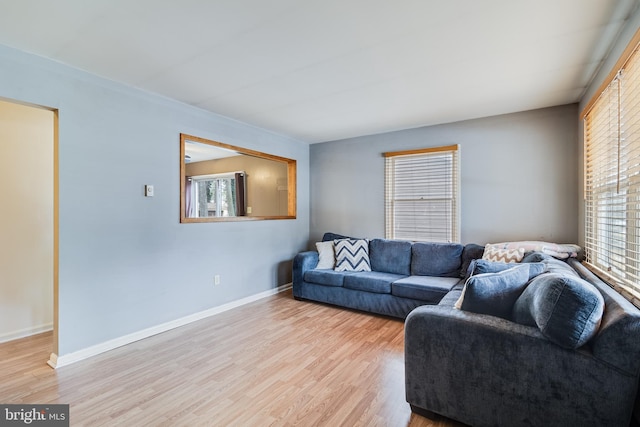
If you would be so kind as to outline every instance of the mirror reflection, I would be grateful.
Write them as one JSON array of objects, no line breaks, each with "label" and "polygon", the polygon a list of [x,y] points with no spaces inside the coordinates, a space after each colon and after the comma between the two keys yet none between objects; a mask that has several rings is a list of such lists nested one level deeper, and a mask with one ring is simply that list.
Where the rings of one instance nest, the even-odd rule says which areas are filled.
[{"label": "mirror reflection", "polygon": [[181,222],[202,222],[262,219],[284,219],[295,218],[295,160],[284,158],[187,135],[181,134]]}]

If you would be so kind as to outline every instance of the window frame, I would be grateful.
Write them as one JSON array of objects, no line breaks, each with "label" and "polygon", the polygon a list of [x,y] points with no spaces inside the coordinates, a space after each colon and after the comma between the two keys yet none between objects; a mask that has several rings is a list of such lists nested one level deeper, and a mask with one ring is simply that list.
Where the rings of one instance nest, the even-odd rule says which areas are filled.
[{"label": "window frame", "polygon": [[[459,145],[452,145],[382,153],[385,159],[385,238],[390,239],[398,239],[414,241],[451,242],[460,242],[460,154]],[[402,198],[398,196],[398,182],[402,181],[401,172],[396,167],[405,160],[409,162],[423,161],[422,166],[426,168],[433,165],[432,161],[437,157],[442,157],[443,155],[450,156],[450,169],[445,165],[443,172],[451,173],[445,177],[445,183],[441,181],[442,175],[436,182],[432,181],[434,188],[427,190],[422,186],[418,192],[426,195],[426,197],[411,198],[406,196]],[[433,222],[446,222],[447,228],[444,239],[441,232],[419,231],[417,229],[406,231],[399,230],[398,222],[396,218],[398,202],[411,202],[429,205],[426,210],[431,209],[431,214],[424,214],[433,219]],[[434,214],[436,204],[444,202],[446,207],[443,214]],[[407,175],[402,175],[405,181],[412,178]],[[417,215],[417,208],[408,214]],[[415,216],[410,218],[410,222],[415,220]],[[433,179],[433,175],[426,180]]]},{"label": "window frame", "polygon": [[[235,174],[238,173],[245,174],[243,170],[238,172],[202,175],[194,176],[190,177],[193,183],[196,184],[202,182],[208,182],[212,181],[215,182],[216,190],[216,198],[215,202],[216,210],[216,215],[212,216],[197,216],[194,218],[228,218],[229,216],[222,215],[222,200],[221,181],[226,180],[230,180],[230,185],[234,186],[236,185],[235,178]],[[197,184],[193,189],[194,199],[198,205],[200,196]]]},{"label": "window frame", "polygon": [[606,78],[580,114],[580,118],[583,122],[584,168],[584,209],[585,265],[633,303],[640,308],[640,215],[640,154],[640,130],[635,122],[640,116],[640,34],[638,30]]}]

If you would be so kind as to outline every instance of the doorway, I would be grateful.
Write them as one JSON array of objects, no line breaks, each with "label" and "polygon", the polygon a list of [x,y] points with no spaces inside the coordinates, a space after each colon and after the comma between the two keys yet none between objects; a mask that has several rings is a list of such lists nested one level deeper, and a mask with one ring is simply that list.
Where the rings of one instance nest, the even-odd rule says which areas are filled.
[{"label": "doorway", "polygon": [[57,354],[57,171],[57,112],[51,109],[0,99],[0,209],[2,220],[0,224],[0,342],[5,342],[43,333],[52,333],[51,353]]}]

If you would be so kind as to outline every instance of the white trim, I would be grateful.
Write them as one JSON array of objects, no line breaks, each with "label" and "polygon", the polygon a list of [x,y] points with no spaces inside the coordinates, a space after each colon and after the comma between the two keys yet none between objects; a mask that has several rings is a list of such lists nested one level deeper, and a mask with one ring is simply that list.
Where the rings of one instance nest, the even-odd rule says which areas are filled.
[{"label": "white trim", "polygon": [[74,352],[60,356],[52,353],[47,364],[55,369],[62,367],[114,349],[188,324],[250,303],[276,294],[287,290],[291,288],[293,284],[289,283],[276,288],[253,295],[196,313],[120,337]]},{"label": "white trim", "polygon": [[0,343],[2,343],[26,337],[53,330],[53,323],[47,323],[42,325],[30,327],[7,333],[0,335]]}]

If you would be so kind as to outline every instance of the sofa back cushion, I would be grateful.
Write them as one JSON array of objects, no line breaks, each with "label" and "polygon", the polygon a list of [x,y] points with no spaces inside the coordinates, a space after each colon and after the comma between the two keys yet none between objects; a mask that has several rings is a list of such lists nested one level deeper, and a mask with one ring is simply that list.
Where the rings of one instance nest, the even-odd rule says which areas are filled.
[{"label": "sofa back cushion", "polygon": [[484,246],[476,244],[468,244],[464,246],[462,253],[461,258],[462,265],[461,266],[460,277],[466,280],[468,277],[467,273],[471,262],[476,259],[482,259],[484,251]]},{"label": "sofa back cushion", "polygon": [[355,239],[355,238],[331,232],[326,232],[323,236],[322,241],[324,242],[328,241],[332,241],[340,239]]},{"label": "sofa back cushion", "polygon": [[405,275],[410,275],[411,255],[412,242],[396,240],[374,239],[369,242],[369,254],[371,269],[374,271]]},{"label": "sofa back cushion", "polygon": [[461,263],[461,257],[463,249],[463,245],[455,243],[417,242],[412,245],[411,270],[411,275],[420,275],[442,277],[458,277],[460,273]]}]

